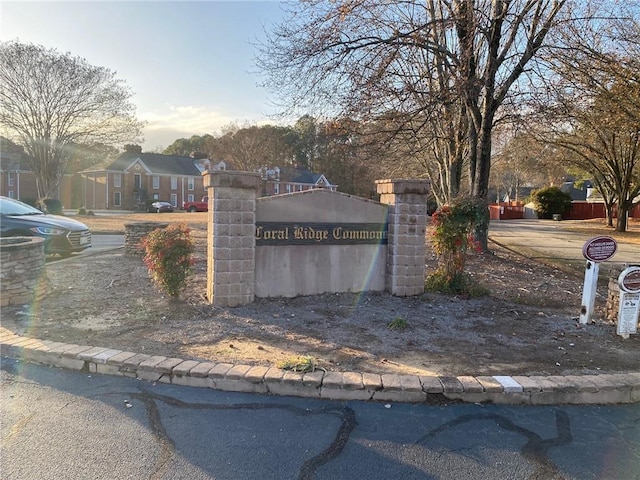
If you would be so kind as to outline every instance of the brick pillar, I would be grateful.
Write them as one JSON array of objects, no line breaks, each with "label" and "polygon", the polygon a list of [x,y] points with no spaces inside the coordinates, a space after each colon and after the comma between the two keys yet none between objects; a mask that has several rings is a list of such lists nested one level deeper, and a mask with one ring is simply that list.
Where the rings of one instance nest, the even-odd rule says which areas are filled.
[{"label": "brick pillar", "polygon": [[389,205],[388,226],[388,242],[387,265],[385,283],[387,291],[396,296],[407,296],[418,295],[424,293],[425,273],[425,241],[427,218],[427,197],[430,190],[430,182],[421,180],[376,180],[377,191],[380,195],[380,202]]},{"label": "brick pillar", "polygon": [[259,174],[235,171],[207,171],[203,173],[205,187],[208,191],[209,203],[208,207],[207,298],[214,306],[233,307],[248,304],[254,301],[255,285],[255,203],[257,192],[261,185],[261,178]]}]

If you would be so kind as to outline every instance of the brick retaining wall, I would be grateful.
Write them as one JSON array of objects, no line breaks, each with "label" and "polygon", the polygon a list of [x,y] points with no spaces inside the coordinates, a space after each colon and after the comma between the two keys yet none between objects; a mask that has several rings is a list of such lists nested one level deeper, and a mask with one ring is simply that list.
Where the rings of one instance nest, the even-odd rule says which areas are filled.
[{"label": "brick retaining wall", "polygon": [[7,238],[0,238],[0,303],[2,307],[27,304],[42,297],[46,292],[48,281],[44,269],[45,264],[44,239],[36,237],[11,237]]},{"label": "brick retaining wall", "polygon": [[138,223],[133,223],[125,224],[125,237],[124,248],[126,256],[141,256],[145,253],[140,249],[139,245],[142,238],[156,229],[163,229],[168,227],[169,223],[145,222],[140,222]]}]

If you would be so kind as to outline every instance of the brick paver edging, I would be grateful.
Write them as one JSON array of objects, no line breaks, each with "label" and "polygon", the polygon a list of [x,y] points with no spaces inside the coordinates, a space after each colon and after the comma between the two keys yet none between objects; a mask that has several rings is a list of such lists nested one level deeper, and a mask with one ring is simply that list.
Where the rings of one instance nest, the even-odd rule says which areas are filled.
[{"label": "brick paver edging", "polygon": [[100,347],[75,345],[20,336],[0,328],[0,354],[7,357],[81,371],[131,377],[149,381],[230,391],[319,398],[334,400],[366,400],[423,403],[441,403],[445,401],[486,402],[501,404],[525,404],[538,405],[561,404],[604,404],[640,402],[640,373],[563,376],[465,376],[452,377],[381,374],[353,372],[327,372],[320,370],[308,373],[297,373],[273,367],[206,362],[135,353]]}]

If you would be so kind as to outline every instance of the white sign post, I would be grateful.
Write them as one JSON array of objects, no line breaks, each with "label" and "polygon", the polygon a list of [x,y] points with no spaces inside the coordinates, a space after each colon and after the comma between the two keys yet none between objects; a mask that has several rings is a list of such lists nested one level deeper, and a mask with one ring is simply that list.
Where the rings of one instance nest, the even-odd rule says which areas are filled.
[{"label": "white sign post", "polygon": [[618,278],[618,285],[620,289],[619,307],[617,329],[617,334],[626,339],[632,334],[636,334],[639,319],[640,307],[640,267],[636,266],[632,266],[622,271]]},{"label": "white sign post", "polygon": [[599,263],[590,261],[587,261],[582,296],[580,316],[580,323],[587,324],[592,317],[595,309],[595,301],[599,271]]},{"label": "white sign post", "polygon": [[582,252],[587,261],[580,314],[580,324],[588,324],[593,316],[599,270],[599,262],[605,261],[611,258],[617,252],[617,244],[614,238],[604,236],[600,236],[591,239],[586,242],[583,247]]}]

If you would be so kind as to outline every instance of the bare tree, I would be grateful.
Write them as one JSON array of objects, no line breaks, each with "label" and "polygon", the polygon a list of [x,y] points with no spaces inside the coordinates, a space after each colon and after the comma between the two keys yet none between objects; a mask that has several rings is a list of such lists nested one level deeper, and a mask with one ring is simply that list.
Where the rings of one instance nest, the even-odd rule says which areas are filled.
[{"label": "bare tree", "polygon": [[283,127],[270,125],[238,127],[234,128],[228,127],[223,135],[207,143],[207,152],[212,160],[224,160],[232,165],[233,169],[251,171],[266,167],[281,166],[291,164],[294,157],[294,144],[296,135],[290,127]]},{"label": "bare tree", "polygon": [[132,94],[122,81],[115,78],[115,73],[103,67],[93,67],[83,59],[40,46],[15,42],[1,42],[0,47],[0,126],[6,135],[24,147],[26,152],[33,158],[29,166],[36,176],[39,197],[43,198],[53,194],[69,162],[73,157],[77,145],[119,145],[128,141],[139,141],[142,125],[134,116],[135,107],[130,101]]},{"label": "bare tree", "polygon": [[491,177],[492,190],[496,190],[497,202],[502,194],[509,194],[510,198],[516,201],[523,201],[522,191],[523,187],[536,187],[542,185],[552,185],[567,175],[567,164],[561,161],[560,149],[547,143],[541,142],[534,136],[520,131],[513,131],[509,129],[499,129],[501,133],[495,146],[492,162]]},{"label": "bare tree", "polygon": [[567,36],[565,43],[573,45],[572,51],[560,50],[554,55],[552,65],[557,75],[552,91],[554,96],[551,102],[547,100],[539,107],[540,118],[545,121],[537,121],[539,131],[542,125],[547,125],[544,139],[567,150],[566,161],[589,173],[593,182],[602,195],[607,211],[607,223],[612,226],[613,208],[617,206],[616,231],[626,231],[628,213],[639,200],[640,190],[640,87],[640,26],[634,8],[628,11],[621,9],[616,11],[616,16],[594,16],[597,20],[583,25],[581,30],[567,29],[562,32]]},{"label": "bare tree", "polygon": [[[364,121],[394,117],[396,132],[412,132],[415,146],[423,151],[422,158],[440,161],[439,172],[446,196],[457,193],[463,161],[468,169],[468,193],[486,202],[491,162],[491,136],[498,110],[530,61],[542,48],[548,32],[553,29],[566,0],[514,0],[506,1],[441,0],[409,1],[349,0],[337,1],[311,0],[290,5],[290,16],[272,32],[262,48],[258,64],[268,77],[267,84],[280,94],[289,109],[321,110]],[[487,225],[483,224],[479,232],[480,240],[486,248]]]},{"label": "bare tree", "polygon": [[[612,226],[613,208],[617,204],[616,231],[626,232],[628,212],[639,202],[640,188],[640,116],[634,113],[631,119],[625,111],[625,106],[631,98],[640,101],[640,83],[634,82],[621,86],[616,83],[612,84],[596,98],[580,107],[575,104],[567,108],[573,124],[571,128],[548,139],[551,142],[569,151],[571,155],[568,161],[590,174],[595,185],[602,195],[607,209],[607,223]],[[618,72],[625,70],[618,64]]]}]

